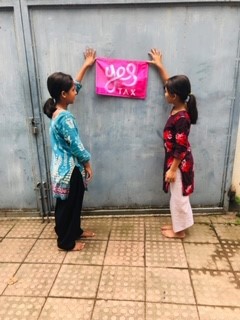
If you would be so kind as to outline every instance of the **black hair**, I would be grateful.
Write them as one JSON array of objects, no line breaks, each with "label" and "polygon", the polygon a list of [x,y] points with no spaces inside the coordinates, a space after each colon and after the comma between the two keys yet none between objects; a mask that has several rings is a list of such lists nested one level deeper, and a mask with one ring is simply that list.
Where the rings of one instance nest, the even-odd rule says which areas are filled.
[{"label": "black hair", "polygon": [[56,110],[56,105],[58,102],[60,98],[62,91],[68,92],[71,88],[73,84],[73,80],[71,76],[67,74],[65,74],[61,72],[55,72],[48,77],[47,82],[47,87],[51,97],[45,103],[43,107],[43,112],[51,119],[53,114]]},{"label": "black hair", "polygon": [[181,101],[187,103],[187,110],[189,114],[191,122],[191,124],[196,124],[198,117],[198,113],[196,100],[195,96],[191,93],[191,85],[189,80],[187,76],[183,75],[175,75],[177,76],[170,77],[167,81],[164,87],[165,87],[170,94],[175,94],[179,97]]}]

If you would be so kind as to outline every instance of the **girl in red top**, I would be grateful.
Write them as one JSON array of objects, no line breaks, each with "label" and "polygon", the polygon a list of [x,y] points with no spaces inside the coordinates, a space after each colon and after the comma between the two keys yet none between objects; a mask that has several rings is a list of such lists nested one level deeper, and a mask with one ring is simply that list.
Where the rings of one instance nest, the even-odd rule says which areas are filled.
[{"label": "girl in red top", "polygon": [[163,135],[165,152],[163,189],[166,193],[170,189],[171,196],[170,201],[170,206],[172,226],[162,226],[162,234],[167,237],[172,238],[184,238],[186,229],[193,225],[193,214],[189,199],[189,195],[194,191],[194,172],[193,167],[194,163],[190,145],[188,140],[191,124],[196,124],[198,116],[195,97],[191,92],[191,86],[188,78],[183,75],[177,75],[170,78],[162,62],[162,54],[156,49],[152,49],[149,53],[152,59],[149,62],[157,67],[164,84],[165,96],[167,102],[172,105],[172,109],[164,129]]}]

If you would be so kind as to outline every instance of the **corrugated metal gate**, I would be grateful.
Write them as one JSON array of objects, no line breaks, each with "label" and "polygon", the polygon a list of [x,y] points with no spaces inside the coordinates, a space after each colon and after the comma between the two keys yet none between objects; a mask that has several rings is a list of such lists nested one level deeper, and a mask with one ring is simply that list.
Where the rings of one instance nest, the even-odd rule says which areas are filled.
[{"label": "corrugated metal gate", "polygon": [[[22,0],[2,0],[0,4],[0,103],[1,107],[0,130],[2,155],[0,159],[1,181],[0,200],[0,209],[40,209],[45,212],[51,210],[53,203],[48,188],[49,182],[49,164],[50,150],[48,136],[48,121],[41,112],[42,104],[48,97],[46,82],[47,76],[54,71],[62,71],[74,75],[83,61],[82,54],[86,47],[96,47],[98,56],[127,59],[142,60],[148,59],[147,53],[151,47],[158,47],[163,51],[165,63],[171,75],[183,73],[188,75],[192,83],[192,90],[198,99],[199,123],[191,128],[191,140],[196,166],[196,193],[191,197],[193,207],[226,207],[228,203],[226,192],[230,186],[239,116],[240,88],[239,73],[240,1],[138,1]],[[164,102],[162,84],[156,71],[151,67],[149,71],[148,95],[145,101],[96,96],[94,92],[95,71],[93,67],[84,80],[83,89],[75,104],[71,109],[78,119],[83,143],[91,152],[95,177],[85,198],[84,206],[88,208],[134,208],[167,207],[169,197],[162,192],[162,175],[163,151],[161,133],[170,109]]]}]

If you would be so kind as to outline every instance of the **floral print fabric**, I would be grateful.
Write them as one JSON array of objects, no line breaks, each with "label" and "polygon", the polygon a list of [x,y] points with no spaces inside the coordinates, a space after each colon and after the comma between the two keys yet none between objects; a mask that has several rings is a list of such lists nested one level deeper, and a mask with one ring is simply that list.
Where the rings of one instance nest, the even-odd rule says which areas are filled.
[{"label": "floral print fabric", "polygon": [[52,183],[52,190],[54,198],[60,198],[64,200],[68,198],[70,183],[71,176],[75,166],[78,167],[83,176],[83,180],[85,180],[84,172],[84,164],[90,160],[90,154],[84,147],[80,139],[79,133],[76,121],[73,115],[68,111],[63,111],[54,119],[51,122],[49,131],[52,149],[51,175]]},{"label": "floral print fabric", "polygon": [[191,150],[190,144],[188,140],[188,136],[190,131],[191,122],[188,113],[185,111],[181,111],[173,115],[170,115],[164,129],[163,136],[164,140],[165,156],[164,166],[163,183],[163,190],[168,193],[169,187],[169,183],[165,182],[165,175],[168,169],[170,168],[174,158],[180,159],[181,161],[179,167],[182,177],[183,196],[189,196],[194,190],[194,174],[193,167],[194,163],[192,155]]}]

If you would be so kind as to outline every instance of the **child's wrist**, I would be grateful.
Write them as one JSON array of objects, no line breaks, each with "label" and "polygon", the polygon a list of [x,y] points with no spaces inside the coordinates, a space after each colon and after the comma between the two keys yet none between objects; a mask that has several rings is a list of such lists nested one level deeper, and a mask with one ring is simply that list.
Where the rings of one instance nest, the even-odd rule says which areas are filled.
[{"label": "child's wrist", "polygon": [[157,63],[156,65],[159,69],[163,69],[163,65],[161,63]]},{"label": "child's wrist", "polygon": [[83,68],[87,68],[91,65],[89,63],[85,62],[83,64]]}]

